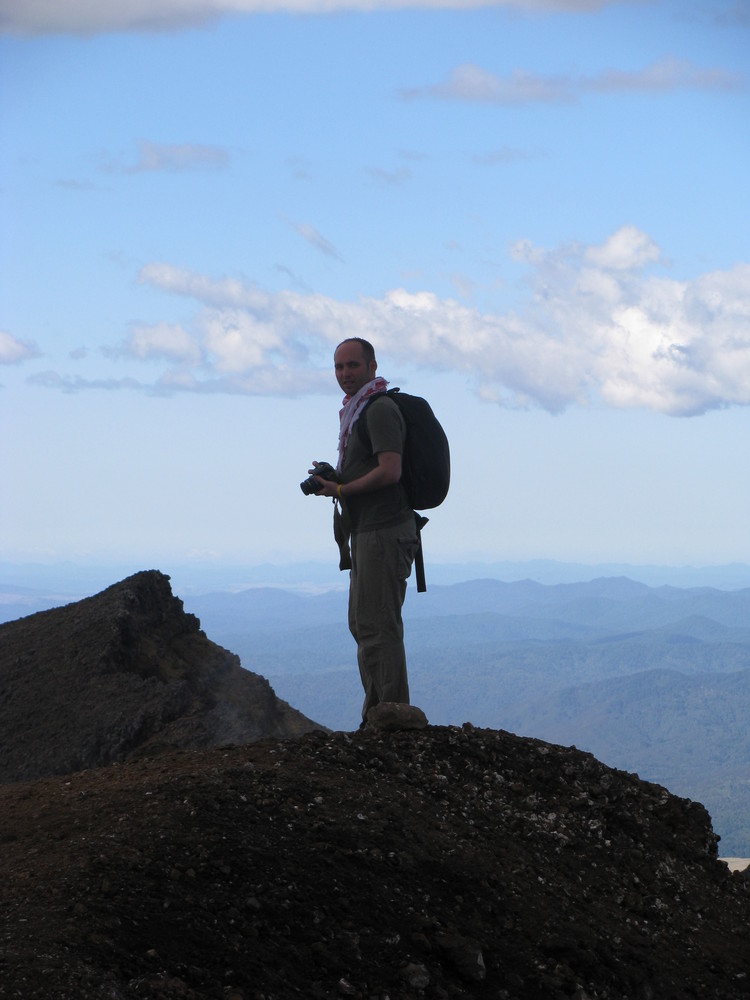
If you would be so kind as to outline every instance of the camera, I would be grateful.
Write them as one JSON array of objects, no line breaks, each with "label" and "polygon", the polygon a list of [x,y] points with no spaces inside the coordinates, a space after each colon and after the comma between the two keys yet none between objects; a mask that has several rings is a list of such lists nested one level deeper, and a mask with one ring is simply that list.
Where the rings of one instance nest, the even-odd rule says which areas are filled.
[{"label": "camera", "polygon": [[336,471],[328,462],[319,462],[315,468],[315,472],[307,479],[300,483],[300,487],[304,495],[308,496],[316,493],[322,488],[316,477],[320,477],[324,479],[338,481],[338,476]]}]

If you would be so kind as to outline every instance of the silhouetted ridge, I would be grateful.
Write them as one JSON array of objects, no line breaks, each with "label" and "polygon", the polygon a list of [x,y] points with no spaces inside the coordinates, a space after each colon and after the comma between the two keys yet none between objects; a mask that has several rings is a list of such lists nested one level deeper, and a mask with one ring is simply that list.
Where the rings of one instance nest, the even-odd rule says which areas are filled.
[{"label": "silhouetted ridge", "polygon": [[267,680],[242,668],[238,657],[207,639],[196,616],[184,612],[182,602],[172,594],[168,577],[157,571],[143,571],[81,601],[0,625],[0,730],[4,736],[0,753],[0,781],[16,781],[100,766],[168,746],[187,748],[251,742],[266,736],[287,737],[317,729],[316,724],[276,697]]}]

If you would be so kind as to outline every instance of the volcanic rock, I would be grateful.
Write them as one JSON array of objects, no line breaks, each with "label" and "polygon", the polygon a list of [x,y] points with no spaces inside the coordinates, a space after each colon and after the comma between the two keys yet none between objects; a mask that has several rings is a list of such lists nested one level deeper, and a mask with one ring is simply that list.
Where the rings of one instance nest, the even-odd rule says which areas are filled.
[{"label": "volcanic rock", "polygon": [[130,577],[89,599],[0,625],[0,781],[13,781],[66,773],[122,761],[169,746],[188,748],[249,742],[268,736],[295,737],[321,727],[276,697],[267,680],[242,668],[238,657],[207,639],[197,618],[184,612],[182,602],[172,594],[167,575],[147,570]]},{"label": "volcanic rock", "polygon": [[0,788],[0,996],[32,1000],[175,1000],[238,1000],[331,1000],[346,995],[364,1000],[573,1000],[739,1000],[750,996],[750,884],[717,859],[716,840],[705,808],[631,775],[608,768],[588,754],[490,729],[432,727],[410,732],[315,733],[283,741],[268,739],[241,747],[169,752],[124,764]]},{"label": "volcanic rock", "polygon": [[413,705],[391,702],[381,702],[369,710],[367,714],[367,725],[380,730],[391,731],[421,729],[425,728],[428,724],[427,718],[421,709]]},{"label": "volcanic rock", "polygon": [[207,640],[160,573],[142,573],[80,603],[0,627],[0,715],[4,784],[0,789],[0,997],[39,1000],[481,1000],[747,1000],[750,996],[750,881],[717,859],[717,840],[705,807],[601,763],[588,753],[473,725],[411,729],[368,726],[355,733],[324,731],[276,698],[265,680],[243,671],[236,657]]}]

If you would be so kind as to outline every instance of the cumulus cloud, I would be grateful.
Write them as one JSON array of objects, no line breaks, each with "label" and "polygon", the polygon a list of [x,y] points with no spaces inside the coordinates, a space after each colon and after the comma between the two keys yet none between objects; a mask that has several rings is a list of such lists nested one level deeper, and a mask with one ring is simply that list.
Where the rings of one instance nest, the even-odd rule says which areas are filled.
[{"label": "cumulus cloud", "polygon": [[519,70],[502,77],[471,63],[455,67],[441,83],[400,90],[400,96],[407,100],[425,97],[509,106],[519,106],[534,103],[570,103],[590,94],[624,92],[659,93],[688,89],[711,90],[741,89],[746,86],[745,76],[718,68],[702,68],[688,61],[668,56],[641,69],[631,71],[609,70],[593,76],[545,75]]},{"label": "cumulus cloud", "polygon": [[153,325],[135,325],[131,331],[126,347],[127,352],[139,360],[151,359],[176,361],[189,365],[199,364],[202,357],[201,347],[197,339],[178,325],[162,323]]},{"label": "cumulus cloud", "polygon": [[38,357],[39,352],[35,345],[22,341],[15,337],[9,332],[0,330],[0,364],[17,364],[34,357]]},{"label": "cumulus cloud", "polygon": [[[513,255],[528,267],[528,293],[515,309],[501,314],[487,313],[427,291],[392,290],[380,298],[363,297],[346,303],[324,295],[285,291],[271,294],[252,284],[231,279],[215,279],[163,263],[148,265],[140,274],[141,282],[197,302],[193,339],[177,337],[174,358],[181,363],[163,377],[162,384],[191,391],[272,392],[298,395],[330,388],[330,373],[317,367],[341,338],[358,335],[373,341],[382,355],[435,370],[462,372],[471,378],[480,397],[504,405],[542,407],[552,412],[597,400],[614,407],[642,407],[677,416],[698,414],[728,405],[750,405],[750,264],[681,281],[668,276],[659,246],[643,231],[627,225],[596,246],[575,243],[547,250],[522,241],[514,246]],[[155,331],[150,349],[133,340],[132,357],[166,356],[164,331]]]},{"label": "cumulus cloud", "polygon": [[602,270],[635,270],[657,261],[661,255],[659,248],[649,236],[633,226],[625,226],[612,235],[600,246],[589,247],[584,250],[584,260]]},{"label": "cumulus cloud", "polygon": [[[481,399],[506,406],[537,406],[552,412],[596,402],[618,408],[639,407],[677,416],[689,416],[732,405],[750,405],[750,263],[684,280],[671,277],[661,250],[648,233],[626,225],[596,245],[573,243],[547,249],[522,240],[513,246],[511,255],[527,269],[526,290],[513,309],[492,313],[428,291],[391,290],[382,296],[345,301],[306,291],[269,292],[248,281],[203,275],[162,261],[143,267],[139,282],[196,304],[188,327],[166,322],[133,326],[126,341],[110,356],[158,368],[155,379],[105,378],[90,380],[47,372],[32,377],[33,383],[66,391],[127,389],[166,394],[179,392],[295,396],[331,391],[330,356],[335,345],[347,336],[364,336],[395,364],[465,375]],[[0,359],[16,361],[17,341],[0,336]]]},{"label": "cumulus cloud", "polygon": [[213,21],[227,15],[249,15],[261,13],[327,14],[339,11],[358,11],[413,9],[467,9],[487,7],[505,7],[518,11],[582,12],[596,10],[614,4],[618,0],[128,0],[121,2],[92,0],[0,0],[0,32],[22,34],[72,33],[85,35],[107,32],[181,30]]}]

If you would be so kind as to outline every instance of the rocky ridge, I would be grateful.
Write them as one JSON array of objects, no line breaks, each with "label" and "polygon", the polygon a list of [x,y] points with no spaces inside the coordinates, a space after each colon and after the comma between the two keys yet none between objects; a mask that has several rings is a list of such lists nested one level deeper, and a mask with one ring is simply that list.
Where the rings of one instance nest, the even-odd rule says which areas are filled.
[{"label": "rocky ridge", "polygon": [[181,600],[172,595],[168,577],[156,571],[143,571],[87,599],[0,625],[0,781],[13,781],[65,773],[131,759],[139,754],[157,753],[166,746],[189,748],[253,741],[267,736],[290,737],[319,727],[276,696],[266,679],[243,668],[237,656],[207,639],[196,616],[185,613]]},{"label": "rocky ridge", "polygon": [[[183,614],[160,573],[140,575],[68,610],[69,631],[59,630],[61,620],[33,616],[0,633],[0,665],[14,665],[25,649],[51,646],[50,622],[56,622],[61,645],[44,682],[58,690],[60,676],[86,706],[76,742],[72,720],[64,720],[65,748],[103,745],[91,736],[97,713],[90,695],[120,673],[134,681],[111,685],[106,718],[123,721],[143,700],[157,719],[153,690],[186,685],[193,708],[135,729],[144,735],[109,765],[0,786],[0,997],[30,1000],[322,1000],[447,1000],[739,1000],[750,997],[750,882],[717,859],[717,841],[705,808],[601,763],[588,753],[472,726],[399,728],[398,712],[357,733],[325,733],[281,703],[270,715],[306,731],[211,747],[211,719],[237,719],[239,690],[223,682],[233,667]],[[45,745],[35,759],[44,767],[57,734],[34,728],[25,747],[33,752],[32,733]],[[15,697],[4,672],[3,706]]]},{"label": "rocky ridge", "polygon": [[704,807],[605,766],[589,755],[496,731],[462,727],[399,732],[317,733],[286,741],[266,740],[240,747],[168,753],[128,764],[0,788],[0,879],[2,886],[0,997],[184,1000],[283,1000],[288,998],[402,1000],[460,997],[499,1000],[733,1000],[750,996],[749,883],[716,859],[716,840]]}]

